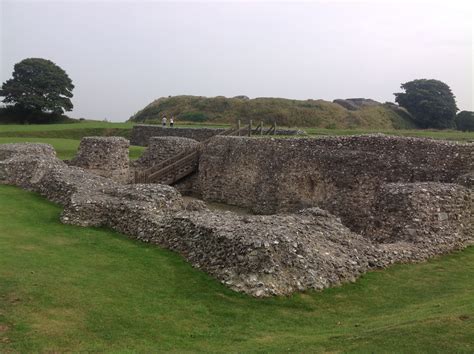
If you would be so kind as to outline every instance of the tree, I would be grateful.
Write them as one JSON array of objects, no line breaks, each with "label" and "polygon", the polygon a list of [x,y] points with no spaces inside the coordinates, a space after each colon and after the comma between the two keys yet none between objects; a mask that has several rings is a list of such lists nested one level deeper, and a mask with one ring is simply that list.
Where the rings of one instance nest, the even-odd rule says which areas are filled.
[{"label": "tree", "polygon": [[458,130],[465,131],[474,131],[474,112],[470,111],[462,111],[456,115],[456,125]]},{"label": "tree", "polygon": [[3,102],[7,104],[13,104],[19,111],[45,113],[62,114],[66,111],[71,111],[74,106],[70,100],[73,96],[72,91],[74,87],[71,80],[65,71],[50,60],[39,58],[29,58],[15,64],[12,78],[4,82],[0,90],[0,96],[4,97]]},{"label": "tree", "polygon": [[395,93],[395,101],[401,106],[407,109],[412,115],[417,125],[421,128],[435,128],[440,129],[453,128],[456,114],[458,110],[456,103],[455,98],[448,85],[440,81],[431,79],[420,79],[404,83],[400,87],[406,91],[399,93]]}]

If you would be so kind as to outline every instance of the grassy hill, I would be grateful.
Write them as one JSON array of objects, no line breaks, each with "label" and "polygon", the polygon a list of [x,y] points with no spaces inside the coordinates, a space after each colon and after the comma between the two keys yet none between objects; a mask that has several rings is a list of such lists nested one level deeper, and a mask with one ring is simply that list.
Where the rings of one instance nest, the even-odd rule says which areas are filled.
[{"label": "grassy hill", "polygon": [[[267,124],[275,121],[279,126],[296,127],[312,127],[332,129],[351,128],[394,129],[410,129],[415,127],[408,114],[397,106],[393,104],[381,104],[371,100],[364,100],[372,104],[355,106],[351,104],[345,107],[337,103],[320,100],[295,100],[279,98],[261,98],[249,99],[242,96],[231,98],[220,96],[211,98],[199,96],[172,96],[159,98],[131,117],[129,121],[136,122],[158,123],[163,115],[176,117],[178,121],[225,123],[235,123],[239,118],[245,122],[251,118],[255,123],[262,121]],[[342,102],[346,100],[337,100]]]}]

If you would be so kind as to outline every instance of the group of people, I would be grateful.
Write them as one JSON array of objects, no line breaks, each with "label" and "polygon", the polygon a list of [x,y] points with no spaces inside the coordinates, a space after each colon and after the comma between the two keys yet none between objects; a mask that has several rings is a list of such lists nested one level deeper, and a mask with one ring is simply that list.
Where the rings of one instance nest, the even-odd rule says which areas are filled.
[{"label": "group of people", "polygon": [[[165,127],[167,126],[167,117],[165,116],[163,116],[162,121],[162,126]],[[170,127],[173,127],[174,125],[174,117],[172,116],[169,121],[170,125]]]}]

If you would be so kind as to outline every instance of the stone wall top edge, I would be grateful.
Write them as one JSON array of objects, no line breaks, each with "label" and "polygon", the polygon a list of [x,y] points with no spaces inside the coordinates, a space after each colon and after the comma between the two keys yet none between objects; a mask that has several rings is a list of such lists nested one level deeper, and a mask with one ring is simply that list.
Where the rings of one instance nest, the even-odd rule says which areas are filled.
[{"label": "stone wall top edge", "polygon": [[416,142],[441,146],[447,146],[445,145],[455,146],[474,147],[474,142],[470,143],[438,139],[414,137],[395,136],[372,134],[360,134],[362,135],[340,136],[324,136],[304,137],[294,138],[296,137],[280,138],[265,138],[259,137],[237,136],[216,136],[212,139],[224,139],[228,140],[235,139],[254,141],[268,142],[269,140],[273,142],[319,142],[323,141],[334,142],[354,142],[358,141],[399,142],[411,142],[416,143]]},{"label": "stone wall top edge", "polygon": [[221,128],[201,127],[191,127],[193,126],[187,127],[164,127],[160,125],[146,124],[136,124],[132,127],[134,128],[138,127],[151,128],[162,130],[178,130],[176,131],[183,130],[197,130],[218,131],[222,131],[228,129],[226,128]]}]

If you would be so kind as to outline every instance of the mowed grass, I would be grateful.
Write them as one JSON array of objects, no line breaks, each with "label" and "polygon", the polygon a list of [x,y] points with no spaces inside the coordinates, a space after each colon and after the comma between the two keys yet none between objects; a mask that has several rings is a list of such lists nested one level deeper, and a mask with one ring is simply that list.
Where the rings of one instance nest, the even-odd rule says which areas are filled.
[{"label": "mowed grass", "polygon": [[220,352],[441,352],[474,352],[474,247],[421,264],[397,265],[386,270],[368,273],[354,283],[320,292],[308,292],[288,297],[257,299],[233,292],[200,271],[194,269],[178,255],[163,249],[128,239],[123,235],[105,229],[83,228],[61,224],[58,220],[61,208],[33,193],[9,186],[0,186],[0,352],[60,352],[69,351],[130,352],[183,351]]},{"label": "mowed grass", "polygon": [[338,136],[345,135],[352,135],[369,134],[382,133],[388,135],[423,138],[440,139],[464,142],[474,142],[474,132],[465,132],[454,130],[424,130],[420,129],[406,130],[384,130],[356,129],[329,129],[307,128],[306,130],[308,134],[318,136],[330,136],[334,135]]},{"label": "mowed grass", "polygon": [[55,124],[25,124],[27,125],[19,124],[0,124],[0,132],[11,132],[54,131],[65,130],[88,129],[113,128],[122,129],[131,129],[134,124],[126,122],[109,122],[89,121],[77,122],[79,123]]},{"label": "mowed grass", "polygon": [[[44,143],[51,144],[55,148],[58,158],[63,159],[72,159],[76,155],[80,140],[71,139],[55,138],[37,138],[31,137],[27,138],[23,137],[0,137],[0,144],[13,143],[23,143],[27,142]],[[145,148],[138,146],[130,146],[129,151],[129,157],[132,159],[136,159],[141,156]]]},{"label": "mowed grass", "polygon": [[[70,139],[79,140],[83,137],[88,136],[121,136],[129,139],[134,123],[95,122],[85,121],[85,122],[66,124],[18,125],[0,125],[0,137],[44,138],[57,139]],[[389,135],[441,139],[465,142],[474,142],[474,132],[464,132],[453,130],[405,130],[363,129],[335,129],[313,128],[299,128],[305,131],[311,136],[329,136],[352,135],[381,133]],[[178,122],[175,127],[199,128],[203,127],[212,128],[226,128],[231,125],[202,123],[196,124],[185,122]],[[296,126],[289,129],[298,129]],[[241,125],[245,125],[244,120]]]}]

